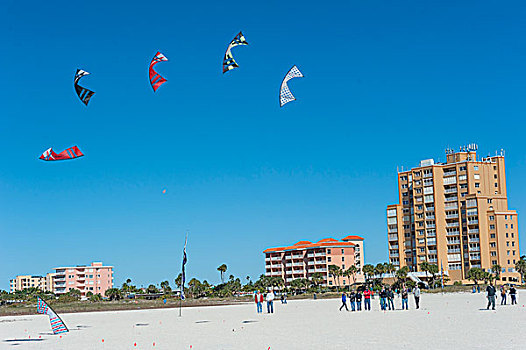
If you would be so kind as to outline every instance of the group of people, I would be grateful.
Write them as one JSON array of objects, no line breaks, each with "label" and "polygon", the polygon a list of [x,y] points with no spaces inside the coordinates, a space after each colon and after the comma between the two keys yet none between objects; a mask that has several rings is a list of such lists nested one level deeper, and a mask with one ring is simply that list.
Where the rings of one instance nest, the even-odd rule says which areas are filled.
[{"label": "group of people", "polygon": [[[495,311],[496,295],[497,291],[494,285],[490,283],[486,289],[488,302],[487,309],[491,306],[493,311],[494,309]],[[516,297],[517,292],[514,286],[510,286],[509,293],[511,300],[511,305],[517,304]],[[501,298],[501,305],[506,305],[507,295],[508,293],[505,286],[503,285],[500,290]]]},{"label": "group of people", "polygon": [[[362,298],[363,300],[365,310],[371,310],[371,298],[374,298],[374,291],[368,288],[366,288],[363,293],[359,290],[353,290],[347,295],[344,291],[341,296],[342,304],[339,310],[341,311],[344,307],[348,312],[347,300],[348,298],[351,307],[351,311],[362,311]],[[408,310],[408,297],[410,292],[408,288],[404,286],[401,290],[394,290],[389,287],[384,287],[379,291],[380,305],[380,310],[395,310],[394,299],[396,293],[400,295],[402,300],[401,304],[402,310]],[[417,285],[412,291],[415,299],[416,308],[419,309],[419,305],[421,292]]]},{"label": "group of people", "polygon": [[[255,292],[254,298],[256,305],[257,309],[257,313],[262,313],[263,311],[263,302],[266,301],[267,307],[267,313],[272,313],[274,312],[273,303],[275,296],[274,292],[270,289],[265,296],[259,291]],[[284,298],[282,294],[282,303],[286,303],[286,297]]]}]

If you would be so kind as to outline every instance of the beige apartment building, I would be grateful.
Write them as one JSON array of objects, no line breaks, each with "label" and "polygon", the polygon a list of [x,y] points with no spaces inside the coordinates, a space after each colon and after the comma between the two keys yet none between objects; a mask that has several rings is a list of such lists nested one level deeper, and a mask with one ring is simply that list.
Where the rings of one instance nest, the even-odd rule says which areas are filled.
[{"label": "beige apartment building", "polygon": [[515,271],[515,263],[520,259],[517,211],[508,209],[504,155],[502,151],[498,155],[477,159],[477,145],[472,144],[456,152],[450,149],[446,150],[446,163],[436,163],[431,159],[421,161],[419,166],[410,170],[398,172],[399,204],[387,206],[387,219],[389,259],[396,267],[408,266],[411,271],[420,271],[419,264],[425,261],[440,266],[452,281],[466,281],[469,268],[478,267],[488,272],[495,263],[501,266],[501,282],[520,282],[520,274]]},{"label": "beige apartment building", "polygon": [[44,291],[49,292],[54,292],[53,283],[54,273],[49,273],[45,276],[21,275],[15,277],[14,279],[10,280],[10,292],[20,291],[24,289],[31,288],[38,288]]}]

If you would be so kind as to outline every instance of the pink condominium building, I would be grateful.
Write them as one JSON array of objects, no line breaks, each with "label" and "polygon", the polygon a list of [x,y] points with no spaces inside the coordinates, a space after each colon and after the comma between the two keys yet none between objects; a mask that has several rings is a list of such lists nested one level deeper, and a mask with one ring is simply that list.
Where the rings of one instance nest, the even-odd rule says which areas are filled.
[{"label": "pink condominium building", "polygon": [[339,267],[344,271],[353,265],[358,269],[353,281],[344,277],[340,277],[338,283],[341,287],[349,283],[364,282],[364,276],[362,270],[364,259],[364,238],[355,235],[351,235],[344,238],[340,241],[332,238],[323,239],[315,243],[308,241],[300,241],[290,246],[279,247],[266,249],[263,253],[265,254],[265,266],[266,270],[265,275],[271,277],[282,277],[285,283],[285,286],[289,286],[292,281],[296,279],[310,279],[314,273],[320,273],[323,278],[322,286],[333,286],[334,278],[329,274],[329,265],[335,265]]},{"label": "pink condominium building", "polygon": [[113,266],[103,266],[102,262],[94,262],[89,266],[61,267],[55,268],[54,287],[55,294],[62,294],[66,293],[72,289],[79,289],[82,297],[85,297],[88,292],[104,295],[107,289],[113,288]]}]

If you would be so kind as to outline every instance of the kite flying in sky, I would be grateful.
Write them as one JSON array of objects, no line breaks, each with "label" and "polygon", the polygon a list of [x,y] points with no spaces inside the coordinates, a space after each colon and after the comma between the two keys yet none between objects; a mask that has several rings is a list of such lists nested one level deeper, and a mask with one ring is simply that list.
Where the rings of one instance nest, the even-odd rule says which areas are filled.
[{"label": "kite flying in sky", "polygon": [[279,97],[280,103],[280,107],[282,107],[289,102],[296,100],[289,88],[287,84],[288,81],[294,78],[300,77],[299,78],[305,77],[303,75],[296,66],[295,64],[288,72],[282,82],[281,85]]},{"label": "kite flying in sky", "polygon": [[65,150],[58,154],[54,152],[52,148],[47,149],[39,158],[40,159],[46,161],[50,161],[63,160],[72,159],[84,156],[84,155],[79,149],[76,145]]},{"label": "kite flying in sky", "polygon": [[165,79],[156,72],[153,68],[156,64],[162,61],[168,61],[168,60],[162,53],[158,52],[157,53],[152,60],[149,67],[149,76],[151,85],[154,91],[155,92],[159,87],[160,86],[168,80]]},{"label": "kite flying in sky", "polygon": [[231,52],[231,49],[236,46],[243,45],[248,45],[248,43],[245,39],[242,33],[243,32],[239,32],[229,45],[226,51],[223,62],[223,73],[224,73],[235,68],[239,67],[237,63],[235,61]]},{"label": "kite flying in sky", "polygon": [[90,99],[94,94],[95,92],[92,91],[88,89],[81,87],[78,83],[81,78],[86,75],[89,75],[90,73],[85,71],[81,69],[77,69],[74,80],[74,84],[75,90],[81,101],[87,106]]},{"label": "kite flying in sky", "polygon": [[39,297],[37,297],[37,314],[45,314],[49,316],[50,321],[53,334],[57,334],[69,332],[68,328],[62,320],[51,308],[48,304]]}]

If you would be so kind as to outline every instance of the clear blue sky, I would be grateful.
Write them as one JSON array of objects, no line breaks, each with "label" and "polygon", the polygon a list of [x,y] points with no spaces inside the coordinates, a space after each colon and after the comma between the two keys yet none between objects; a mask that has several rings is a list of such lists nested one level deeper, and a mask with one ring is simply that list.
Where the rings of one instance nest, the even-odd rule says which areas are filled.
[{"label": "clear blue sky", "polygon": [[[114,265],[117,285],[130,276],[138,285],[173,279],[179,273],[184,232],[189,229],[188,275],[218,283],[217,266],[226,262],[229,274],[256,277],[264,271],[263,250],[269,246],[355,234],[365,236],[367,263],[387,260],[385,207],[397,200],[396,166],[413,166],[426,157],[444,160],[444,149],[476,141],[482,155],[505,148],[510,208],[526,213],[526,144],[524,140],[526,105],[526,5],[519,1],[376,1],[346,1],[327,3],[308,1],[268,1],[253,3],[142,1],[40,2],[7,0],[0,5],[0,28],[3,37],[0,64],[2,75],[0,145],[4,152],[0,169],[0,288],[9,289],[9,279],[18,274],[43,274],[60,265],[85,264],[95,260]],[[280,110],[277,97],[280,80],[294,63],[306,76],[289,84],[297,99]],[[76,144],[87,156],[70,162],[46,163],[36,159],[48,146],[60,150]],[[233,49],[240,68],[223,75],[220,64],[228,43],[241,29],[250,45]],[[154,94],[148,82],[148,63],[158,50],[170,58],[156,67],[168,81]],[[73,90],[73,76],[78,67],[93,73],[80,84],[97,92],[86,109]],[[524,220],[520,220],[521,250],[526,253]]]}]

